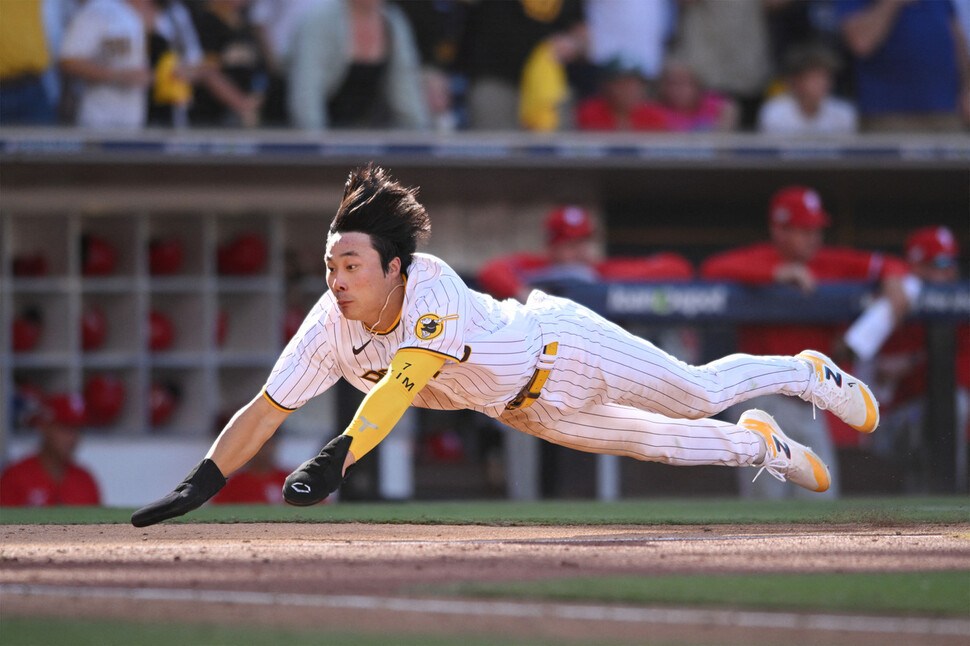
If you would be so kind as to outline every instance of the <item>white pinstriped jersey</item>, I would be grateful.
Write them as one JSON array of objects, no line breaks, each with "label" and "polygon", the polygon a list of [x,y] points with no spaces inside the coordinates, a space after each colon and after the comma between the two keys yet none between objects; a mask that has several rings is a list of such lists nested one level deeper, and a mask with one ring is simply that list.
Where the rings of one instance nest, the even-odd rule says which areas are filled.
[{"label": "white pinstriped jersey", "polygon": [[538,324],[526,314],[522,305],[512,300],[501,302],[468,288],[458,275],[443,261],[431,255],[415,253],[408,272],[400,321],[385,334],[371,334],[360,321],[349,320],[342,316],[331,291],[321,297],[278,359],[266,384],[266,392],[280,407],[295,409],[333,385],[340,376],[365,393],[379,381],[395,353],[402,348],[420,348],[448,357],[442,369],[414,399],[415,406],[444,410],[471,409],[495,416],[517,395],[533,373],[541,347]]},{"label": "white pinstriped jersey", "polygon": [[[742,466],[751,464],[758,455],[759,439],[747,429],[708,417],[755,396],[778,393],[796,397],[805,393],[814,370],[807,362],[789,357],[734,354],[703,366],[690,366],[590,310],[571,301],[534,291],[525,305],[509,300],[501,302],[469,289],[446,263],[428,254],[416,254],[408,272],[401,318],[387,334],[371,334],[361,323],[343,318],[330,291],[320,299],[275,364],[265,387],[266,394],[282,408],[295,409],[342,378],[366,393],[380,380],[398,348],[418,348],[448,357],[441,371],[415,396],[414,405],[440,410],[472,409],[496,418],[513,428],[571,448],[681,465],[714,464]],[[531,406],[506,410],[505,405],[517,396],[535,372],[544,345],[555,342],[558,349],[538,399]]]}]

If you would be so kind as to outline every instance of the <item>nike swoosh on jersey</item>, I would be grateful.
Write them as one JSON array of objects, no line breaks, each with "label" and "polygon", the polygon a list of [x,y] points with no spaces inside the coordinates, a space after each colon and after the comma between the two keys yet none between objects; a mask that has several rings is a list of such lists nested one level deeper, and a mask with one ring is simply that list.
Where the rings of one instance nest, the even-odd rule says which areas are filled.
[{"label": "nike swoosh on jersey", "polygon": [[359,354],[361,352],[369,345],[372,340],[373,339],[370,339],[358,348],[356,347],[352,347],[352,351],[354,355],[355,356]]}]

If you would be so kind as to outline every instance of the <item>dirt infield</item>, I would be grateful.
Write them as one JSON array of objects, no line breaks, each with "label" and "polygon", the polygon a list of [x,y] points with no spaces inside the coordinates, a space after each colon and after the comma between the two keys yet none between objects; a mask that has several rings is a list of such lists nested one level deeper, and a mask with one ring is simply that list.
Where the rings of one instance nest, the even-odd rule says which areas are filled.
[{"label": "dirt infield", "polygon": [[[867,622],[842,616],[744,613],[728,611],[687,613],[600,605],[506,603],[434,598],[419,586],[476,581],[515,581],[577,576],[792,572],[883,572],[966,569],[970,563],[970,525],[872,526],[851,525],[486,527],[465,525],[257,524],[172,524],[140,529],[122,525],[0,526],[0,580],[4,616],[42,615],[212,621],[274,625],[337,627],[347,624],[348,607],[365,616],[367,631],[555,637],[599,643],[630,643],[671,640],[699,643],[850,643],[856,646],[879,643],[962,644],[967,639],[959,621]],[[792,624],[793,635],[780,640],[777,630],[757,628],[758,624]]]}]

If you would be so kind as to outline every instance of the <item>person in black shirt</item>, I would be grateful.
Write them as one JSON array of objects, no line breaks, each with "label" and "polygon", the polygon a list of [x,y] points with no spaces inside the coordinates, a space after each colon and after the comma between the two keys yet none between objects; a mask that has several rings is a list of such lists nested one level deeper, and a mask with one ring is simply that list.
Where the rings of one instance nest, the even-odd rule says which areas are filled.
[{"label": "person in black shirt", "polygon": [[205,55],[204,83],[197,93],[190,114],[190,119],[194,125],[218,126],[235,125],[254,127],[259,125],[259,113],[266,81],[266,69],[255,31],[247,16],[246,3],[242,0],[208,0],[195,11],[194,20]]}]

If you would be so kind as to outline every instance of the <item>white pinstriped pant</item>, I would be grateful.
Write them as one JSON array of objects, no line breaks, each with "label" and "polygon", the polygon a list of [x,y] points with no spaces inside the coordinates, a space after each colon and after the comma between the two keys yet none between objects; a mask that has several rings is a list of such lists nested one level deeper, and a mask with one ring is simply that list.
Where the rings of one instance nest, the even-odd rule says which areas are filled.
[{"label": "white pinstriped pant", "polygon": [[761,442],[755,434],[737,425],[707,418],[737,403],[766,394],[800,395],[807,389],[812,369],[807,363],[792,357],[733,354],[703,366],[691,366],[573,301],[534,292],[527,303],[540,321],[543,345],[558,340],[558,351],[553,367],[539,397],[531,407],[502,412],[498,420],[518,430],[570,448],[683,466],[698,465],[749,466],[757,457]]}]

